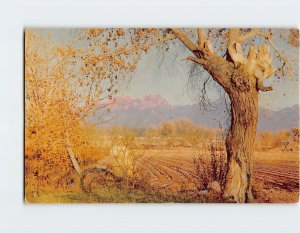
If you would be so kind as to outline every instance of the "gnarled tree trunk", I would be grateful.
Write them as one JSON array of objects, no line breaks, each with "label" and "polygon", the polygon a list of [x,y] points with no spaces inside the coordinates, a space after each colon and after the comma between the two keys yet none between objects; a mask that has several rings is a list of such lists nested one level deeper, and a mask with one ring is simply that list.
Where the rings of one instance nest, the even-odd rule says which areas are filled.
[{"label": "gnarled tree trunk", "polygon": [[201,65],[211,76],[226,92],[229,96],[231,103],[231,127],[228,133],[226,141],[227,159],[227,168],[226,183],[223,189],[223,196],[226,201],[235,202],[251,202],[253,198],[251,190],[252,180],[253,155],[257,124],[258,112],[258,95],[259,91],[270,91],[273,87],[267,87],[263,85],[263,81],[274,74],[275,70],[272,66],[272,58],[268,47],[264,44],[259,46],[257,50],[253,45],[249,47],[248,57],[245,57],[240,43],[245,41],[256,35],[262,33],[256,29],[242,35],[239,29],[230,29],[228,35],[227,54],[226,58],[218,56],[213,50],[204,30],[205,29],[197,29],[198,39],[198,44],[193,43],[181,29],[173,28],[171,32],[196,56],[188,57],[188,59]]},{"label": "gnarled tree trunk", "polygon": [[256,133],[258,114],[258,94],[257,90],[253,88],[254,89],[247,92],[234,92],[230,94],[231,106],[231,126],[226,139],[227,161],[227,169],[226,183],[223,196],[228,202],[237,202],[241,203],[246,202],[251,202],[253,198],[251,190],[252,183],[253,155],[254,145]]}]

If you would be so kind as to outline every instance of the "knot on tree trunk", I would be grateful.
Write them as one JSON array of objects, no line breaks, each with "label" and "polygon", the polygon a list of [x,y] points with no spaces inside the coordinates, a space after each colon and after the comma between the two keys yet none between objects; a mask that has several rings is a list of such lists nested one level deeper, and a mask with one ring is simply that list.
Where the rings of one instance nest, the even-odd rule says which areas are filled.
[{"label": "knot on tree trunk", "polygon": [[233,73],[231,77],[231,79],[234,89],[235,87],[238,91],[245,92],[249,92],[250,90],[250,82],[248,78],[243,75],[241,68],[237,68]]},{"label": "knot on tree trunk", "polygon": [[197,58],[203,58],[204,54],[204,52],[200,50],[193,50],[193,52]]}]

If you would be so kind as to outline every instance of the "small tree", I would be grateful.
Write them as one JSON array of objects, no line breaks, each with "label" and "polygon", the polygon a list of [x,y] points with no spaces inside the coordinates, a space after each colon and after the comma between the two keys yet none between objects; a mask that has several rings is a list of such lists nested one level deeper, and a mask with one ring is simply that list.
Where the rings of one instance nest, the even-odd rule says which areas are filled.
[{"label": "small tree", "polygon": [[[31,173],[27,169],[26,178],[33,174],[45,183],[54,184],[53,178],[74,170],[81,179],[83,170],[80,160],[81,155],[76,154],[76,148],[87,143],[88,139],[83,132],[86,124],[86,118],[100,108],[108,108],[113,103],[112,99],[117,92],[118,83],[125,77],[134,70],[144,48],[133,42],[128,47],[128,39],[124,35],[124,30],[118,29],[111,31],[106,31],[102,29],[93,29],[73,30],[74,36],[71,43],[56,45],[51,42],[51,35],[46,36],[40,30],[27,29],[25,33],[25,126],[26,168],[32,168]],[[123,39],[123,43],[119,42]]]}]

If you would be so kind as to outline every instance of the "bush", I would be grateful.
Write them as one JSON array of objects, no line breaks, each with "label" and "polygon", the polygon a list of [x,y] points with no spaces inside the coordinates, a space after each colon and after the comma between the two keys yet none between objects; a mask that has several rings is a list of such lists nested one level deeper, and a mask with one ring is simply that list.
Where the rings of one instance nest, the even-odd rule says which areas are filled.
[{"label": "bush", "polygon": [[196,174],[198,177],[198,182],[196,185],[199,191],[200,190],[208,189],[209,184],[215,181],[219,183],[222,189],[225,186],[227,169],[227,160],[225,148],[222,142],[212,142],[209,146],[208,150],[209,152],[209,156],[203,153],[193,159],[193,163],[195,168]]}]

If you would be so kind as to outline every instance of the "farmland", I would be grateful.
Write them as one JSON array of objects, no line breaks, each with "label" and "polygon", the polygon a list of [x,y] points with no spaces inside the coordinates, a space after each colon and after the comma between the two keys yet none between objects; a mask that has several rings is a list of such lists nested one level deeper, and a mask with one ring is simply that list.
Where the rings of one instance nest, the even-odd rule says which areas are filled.
[{"label": "farmland", "polygon": [[[118,182],[111,185],[107,185],[107,177],[104,185],[100,182],[95,174],[90,174],[85,184],[90,187],[87,193],[77,189],[74,190],[70,185],[65,184],[64,191],[46,192],[34,197],[28,195],[29,201],[34,202],[127,202],[222,202],[220,191],[209,187],[210,183],[214,181],[213,174],[210,151],[204,148],[181,146],[173,146],[169,147],[158,145],[150,148],[135,144],[135,148],[131,148],[129,153],[120,153],[120,151],[125,152],[126,150],[120,150],[117,158],[109,156],[105,156],[89,165],[89,167],[107,167],[117,175],[124,178],[120,185]],[[257,151],[254,156],[253,187],[254,202],[261,203],[276,203],[297,202],[299,195],[299,157],[298,152],[274,150],[272,151]],[[135,163],[134,167],[131,167],[127,164],[120,162],[125,155],[128,161],[131,155],[135,155],[134,159],[129,162],[129,164]],[[223,149],[218,152],[220,156],[216,158],[224,161],[218,161],[219,164],[225,164],[226,158]],[[200,170],[197,170],[196,162],[195,158],[201,158],[200,165]],[[118,159],[118,166],[117,166],[113,159]],[[54,196],[50,193],[54,192]],[[123,167],[120,171],[120,166]]]},{"label": "farmland", "polygon": [[[258,188],[257,195],[263,195],[263,197],[257,196],[257,201],[278,202],[294,202],[298,200],[299,186],[299,158],[297,152],[279,152],[256,152],[254,164],[254,187]],[[184,148],[179,149],[164,151],[157,150],[147,151],[144,159],[148,162],[144,164],[145,170],[150,178],[149,182],[154,189],[163,189],[170,192],[190,191],[194,191],[198,189],[197,185],[199,178],[196,173],[193,160],[194,152],[195,151]],[[270,196],[266,193],[269,192]]]},{"label": "farmland", "polygon": [[[148,129],[142,134],[133,129],[125,127],[115,127],[90,131],[89,144],[78,147],[74,153],[79,154],[78,161],[83,171],[81,177],[77,176],[74,170],[67,170],[65,174],[59,173],[53,174],[51,183],[44,173],[37,173],[34,166],[40,166],[41,161],[41,155],[35,154],[26,157],[26,197],[29,202],[141,202],[223,202],[222,193],[226,181],[227,159],[223,133],[212,129],[204,128],[198,128],[190,123],[182,120],[174,123],[169,122],[159,127]],[[276,133],[258,134],[256,148],[253,158],[252,185],[253,201],[257,203],[282,203],[297,202],[299,195],[299,158],[297,142],[287,130]],[[281,144],[287,137],[291,138],[288,146]]]}]

